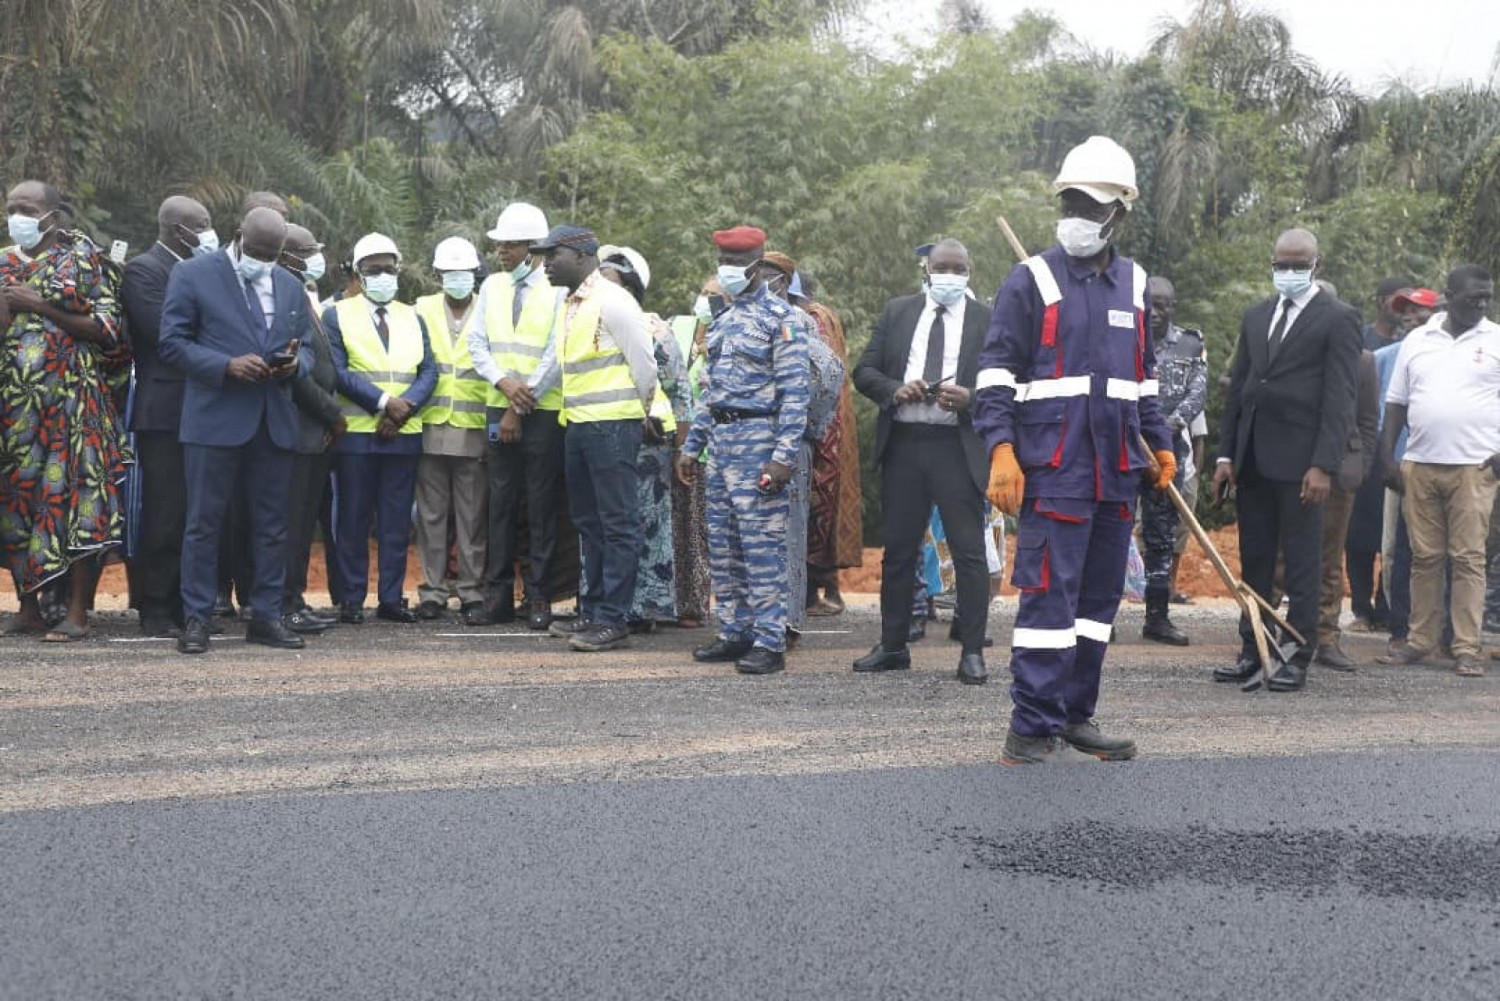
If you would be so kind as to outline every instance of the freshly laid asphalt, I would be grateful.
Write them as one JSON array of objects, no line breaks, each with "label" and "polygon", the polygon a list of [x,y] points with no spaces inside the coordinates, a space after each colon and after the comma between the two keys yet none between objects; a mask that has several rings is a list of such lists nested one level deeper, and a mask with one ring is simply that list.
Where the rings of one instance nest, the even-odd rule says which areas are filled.
[{"label": "freshly laid asphalt", "polygon": [[1500,678],[1456,679],[1448,666],[1376,666],[1377,638],[1345,638],[1361,669],[1351,676],[1318,670],[1300,696],[1247,695],[1207,680],[1207,668],[1233,656],[1233,615],[1223,608],[1184,610],[1195,646],[1177,651],[1140,644],[1138,610],[1126,609],[1106,673],[1103,722],[1142,741],[1141,760],[1066,768],[1006,768],[996,763],[1005,723],[1004,615],[996,616],[992,685],[968,689],[951,677],[957,649],[936,634],[915,650],[913,671],[877,677],[852,676],[847,664],[873,641],[868,609],[817,624],[781,677],[751,680],[685,656],[702,633],[665,632],[605,658],[568,654],[558,640],[443,625],[339,630],[297,655],[221,640],[206,658],[178,657],[167,644],[131,642],[130,624],[102,622],[93,640],[60,648],[0,640],[0,999],[857,998],[1500,999]]},{"label": "freshly laid asphalt", "polygon": [[1065,998],[1495,999],[1500,993],[1500,755],[1488,751],[1092,765],[1063,771],[980,766],[780,777],[749,777],[137,805],[15,815],[0,823],[5,908],[0,916],[0,995],[14,999],[153,998]]}]

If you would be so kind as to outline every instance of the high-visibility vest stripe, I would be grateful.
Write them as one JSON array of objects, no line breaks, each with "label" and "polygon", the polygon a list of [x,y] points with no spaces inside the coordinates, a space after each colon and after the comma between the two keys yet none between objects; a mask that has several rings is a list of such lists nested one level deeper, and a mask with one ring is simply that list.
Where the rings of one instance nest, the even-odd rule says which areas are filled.
[{"label": "high-visibility vest stripe", "polygon": [[589,297],[577,303],[566,329],[562,348],[562,389],[564,401],[562,420],[564,424],[616,420],[643,420],[647,414],[622,351],[612,343],[601,343],[600,328],[604,298],[613,293],[613,285],[597,285]]},{"label": "high-visibility vest stripe", "polygon": [[[368,303],[363,296],[340,300],[335,306],[350,371],[361,375],[384,393],[398,397],[413,385],[424,355],[421,322],[416,311],[406,304],[393,301],[386,305],[389,348],[382,344]],[[341,394],[338,399],[350,433],[375,433],[381,415],[368,413],[362,406]],[[402,424],[401,434],[421,434],[423,422],[415,417]]]},{"label": "high-visibility vest stripe", "polygon": [[[524,379],[537,370],[560,313],[562,296],[560,290],[543,281],[530,286],[523,301],[519,322],[513,323],[512,316],[515,293],[515,283],[508,272],[499,272],[487,278],[483,287],[486,308],[482,320],[492,356],[502,372],[512,372]],[[537,409],[559,411],[564,407],[561,385],[555,385],[538,400]],[[487,390],[487,402],[491,407],[506,408],[510,402],[498,388],[491,386]]]},{"label": "high-visibility vest stripe", "polygon": [[471,310],[457,344],[453,344],[449,335],[448,318],[443,293],[438,293],[417,299],[416,310],[426,323],[438,374],[437,387],[420,417],[426,425],[447,425],[468,429],[483,429],[485,425],[485,408],[491,386],[477,374],[470,363],[465,335],[468,325],[476,321],[475,311]]}]

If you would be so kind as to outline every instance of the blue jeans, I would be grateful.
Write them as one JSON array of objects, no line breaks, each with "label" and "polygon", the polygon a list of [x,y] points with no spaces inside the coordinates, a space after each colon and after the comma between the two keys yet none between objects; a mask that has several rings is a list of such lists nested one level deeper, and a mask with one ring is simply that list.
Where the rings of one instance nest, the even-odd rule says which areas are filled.
[{"label": "blue jeans", "polygon": [[637,500],[637,457],[642,439],[641,421],[619,420],[567,424],[565,439],[565,469],[569,511],[581,541],[583,555],[583,585],[578,602],[584,620],[601,625],[625,625],[634,599],[641,534],[641,520]]}]

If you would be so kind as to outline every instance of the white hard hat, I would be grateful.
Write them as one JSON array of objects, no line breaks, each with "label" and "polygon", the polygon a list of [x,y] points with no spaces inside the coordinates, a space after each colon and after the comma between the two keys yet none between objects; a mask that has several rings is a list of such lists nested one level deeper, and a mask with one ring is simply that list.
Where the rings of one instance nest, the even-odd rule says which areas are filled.
[{"label": "white hard hat", "polygon": [[599,248],[596,255],[597,259],[602,263],[612,256],[623,256],[630,264],[632,269],[640,279],[643,290],[649,288],[651,274],[649,265],[644,257],[636,250],[627,246],[604,245]]},{"label": "white hard hat", "polygon": [[464,238],[454,236],[440,241],[435,247],[432,267],[438,271],[465,271],[477,269],[480,265],[480,260],[476,249],[471,242]]},{"label": "white hard hat", "polygon": [[1053,185],[1055,193],[1071,188],[1080,190],[1102,204],[1122,201],[1128,209],[1138,197],[1135,163],[1129,153],[1111,139],[1101,136],[1093,136],[1068,152]]},{"label": "white hard hat", "polygon": [[500,214],[495,228],[487,233],[488,238],[497,242],[530,242],[540,240],[548,234],[549,228],[544,212],[535,206],[524,202],[511,202]]},{"label": "white hard hat", "polygon": [[362,237],[355,244],[352,255],[352,263],[357,267],[362,260],[371,256],[383,254],[395,255],[398,265],[402,259],[396,244],[391,238],[379,233],[371,233]]}]

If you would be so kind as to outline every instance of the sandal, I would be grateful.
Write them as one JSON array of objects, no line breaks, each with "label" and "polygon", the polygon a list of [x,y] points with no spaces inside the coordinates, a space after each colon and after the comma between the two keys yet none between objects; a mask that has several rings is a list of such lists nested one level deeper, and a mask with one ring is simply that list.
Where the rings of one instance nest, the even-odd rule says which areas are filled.
[{"label": "sandal", "polygon": [[63,620],[46,632],[42,637],[42,642],[53,643],[62,643],[78,641],[85,639],[89,636],[89,628],[85,626],[79,626],[67,620]]},{"label": "sandal", "polygon": [[1459,658],[1454,670],[1455,675],[1466,677],[1483,677],[1486,673],[1486,669],[1483,663],[1476,657],[1463,656]]}]

